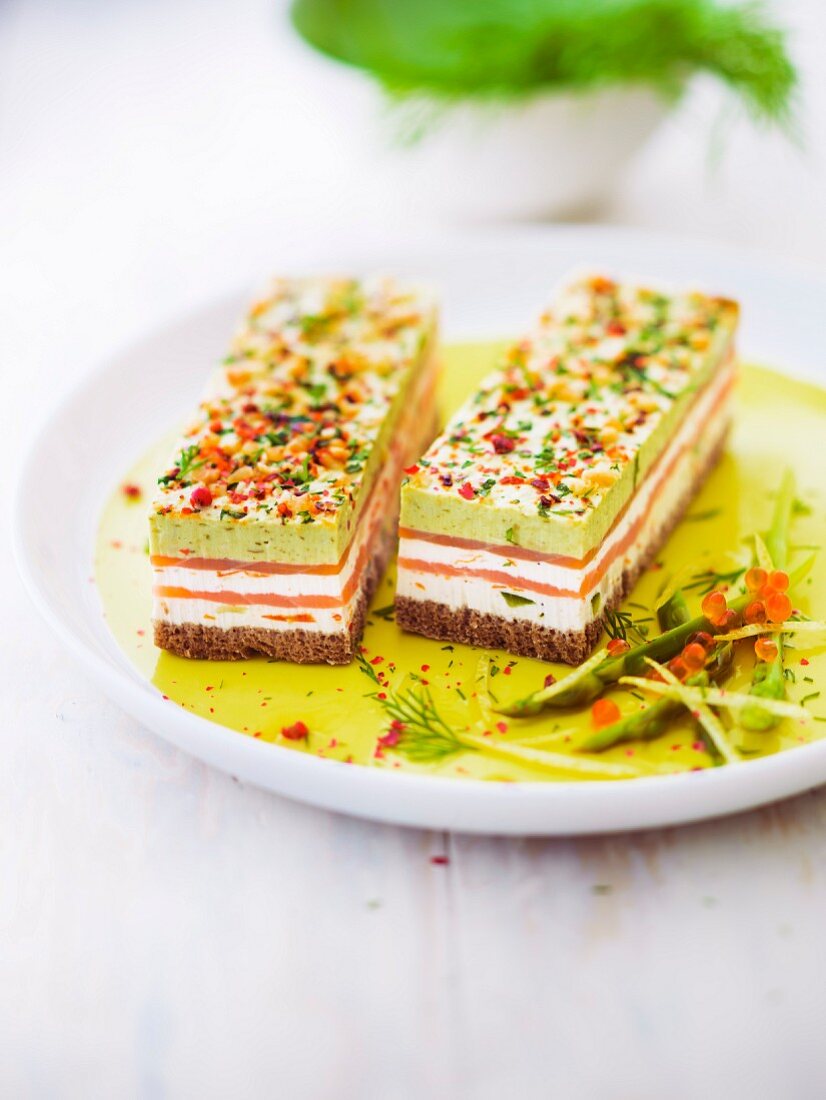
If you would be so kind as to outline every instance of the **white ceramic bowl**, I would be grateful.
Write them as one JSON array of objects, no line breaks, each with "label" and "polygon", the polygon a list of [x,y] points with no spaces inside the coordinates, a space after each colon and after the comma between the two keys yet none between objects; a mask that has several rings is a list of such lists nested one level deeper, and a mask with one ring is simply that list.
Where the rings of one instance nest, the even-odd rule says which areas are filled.
[{"label": "white ceramic bowl", "polygon": [[412,201],[464,220],[524,219],[581,214],[592,209],[615,186],[617,178],[668,112],[668,103],[645,88],[626,88],[585,95],[545,94],[511,106],[463,104],[450,109],[417,143],[386,149],[385,156],[396,178],[396,186],[409,190]]}]

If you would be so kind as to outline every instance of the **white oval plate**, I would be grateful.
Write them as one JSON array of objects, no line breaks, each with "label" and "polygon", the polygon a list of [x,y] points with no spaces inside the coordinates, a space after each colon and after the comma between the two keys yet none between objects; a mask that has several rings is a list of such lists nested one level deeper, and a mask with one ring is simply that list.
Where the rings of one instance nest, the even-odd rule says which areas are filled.
[{"label": "white oval plate", "polygon": [[[618,782],[573,782],[506,784],[461,781],[350,766],[263,743],[171,706],[130,666],[106,627],[94,586],[89,584],[97,522],[102,503],[125,469],[195,403],[208,367],[221,355],[248,296],[240,291],[155,333],[101,365],[59,406],[42,429],[22,469],[15,509],[16,556],[22,576],[40,612],[104,690],[136,718],[183,750],[243,780],[290,797],[338,811],[399,824],[497,834],[583,834],[675,824],[744,810],[826,782],[826,740],[748,763],[695,773]],[[447,339],[499,337],[522,330],[546,298],[549,287],[572,267],[586,266],[660,280],[694,283],[737,297],[744,303],[743,355],[821,381],[826,340],[826,280],[817,274],[784,270],[762,257],[703,243],[610,228],[572,226],[509,230],[368,254],[330,254],[323,265],[281,255],[274,259],[282,271],[388,271],[433,281],[442,292]],[[48,496],[27,490],[41,483],[46,470],[53,490]]]}]

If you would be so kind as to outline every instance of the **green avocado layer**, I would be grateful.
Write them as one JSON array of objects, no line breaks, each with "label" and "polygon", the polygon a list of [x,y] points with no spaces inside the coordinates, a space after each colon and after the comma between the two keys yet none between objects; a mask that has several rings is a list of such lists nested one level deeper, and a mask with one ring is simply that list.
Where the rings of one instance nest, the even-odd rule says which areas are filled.
[{"label": "green avocado layer", "polygon": [[695,372],[691,383],[675,399],[654,430],[637,451],[636,459],[623,467],[617,479],[605,492],[596,507],[579,516],[552,514],[543,516],[534,508],[529,510],[482,496],[467,500],[455,492],[447,493],[435,491],[418,476],[410,477],[402,488],[400,524],[403,528],[452,537],[459,537],[497,546],[514,545],[541,553],[582,559],[600,545],[645,476],[664,451],[698,394],[714,376],[730,344],[733,325],[725,323],[717,329],[701,364]]},{"label": "green avocado layer", "polygon": [[390,446],[410,396],[411,388],[424,369],[428,369],[434,357],[430,341],[396,395],[363,470],[354,501],[341,505],[334,515],[317,518],[314,523],[282,522],[278,517],[253,514],[245,518],[219,517],[215,509],[186,516],[154,512],[150,514],[150,554],[166,557],[196,557],[242,561],[278,562],[306,565],[336,565],[345,554],[376,481],[387,459]]}]

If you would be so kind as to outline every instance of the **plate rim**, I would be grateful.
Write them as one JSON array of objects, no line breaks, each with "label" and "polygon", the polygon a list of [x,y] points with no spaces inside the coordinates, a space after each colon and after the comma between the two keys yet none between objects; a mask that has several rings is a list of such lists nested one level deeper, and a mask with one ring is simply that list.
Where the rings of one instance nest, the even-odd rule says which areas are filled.
[{"label": "plate rim", "polygon": [[[261,788],[315,806],[385,823],[494,835],[584,835],[661,827],[725,816],[812,789],[826,781],[826,738],[769,756],[720,768],[620,781],[592,780],[525,781],[506,783],[386,770],[319,757],[241,735],[236,730],[187,711],[164,696],[131,665],[108,660],[70,628],[53,605],[27,547],[26,487],[36,472],[39,449],[53,436],[62,412],[111,371],[113,364],[146,342],[162,339],[165,332],[191,324],[194,318],[244,295],[240,285],[196,306],[172,313],[111,350],[56,397],[39,420],[18,467],[12,505],[12,546],[16,567],[31,601],[60,641],[110,699],[154,733],[209,765]],[[485,238],[492,243],[561,234],[642,238],[657,245],[690,243],[694,248],[710,248],[732,264],[761,255],[774,275],[788,272],[796,278],[826,285],[826,274],[815,265],[776,262],[760,249],[742,249],[712,241],[623,227],[566,224],[562,226],[512,227],[482,233],[452,234],[451,245]],[[391,244],[384,254],[425,256],[430,248],[446,248],[444,235],[433,241],[418,241],[408,249]],[[574,822],[594,798],[598,787],[603,801],[613,804],[609,821],[602,821],[599,809]],[[707,797],[691,799],[677,811],[671,805],[688,785],[703,789]],[[809,375],[780,367],[775,371],[826,392],[826,386]],[[97,498],[96,524],[110,488],[108,479],[102,479]],[[237,767],[218,759],[228,754],[236,757]],[[368,243],[362,255],[382,254]],[[646,813],[638,813],[640,798],[648,805]],[[361,805],[361,794],[369,796],[372,806]],[[110,641],[120,652],[120,646],[109,630]]]}]

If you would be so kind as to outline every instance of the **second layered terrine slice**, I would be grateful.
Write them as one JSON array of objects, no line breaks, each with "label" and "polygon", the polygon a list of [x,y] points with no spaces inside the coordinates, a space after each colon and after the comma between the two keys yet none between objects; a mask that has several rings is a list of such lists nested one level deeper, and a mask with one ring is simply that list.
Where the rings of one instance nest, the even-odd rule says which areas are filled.
[{"label": "second layered terrine slice", "polygon": [[560,292],[531,335],[511,348],[500,367],[460,410],[407,477],[402,494],[396,618],[401,627],[433,638],[501,648],[522,655],[579,664],[596,644],[607,612],[618,604],[665,539],[723,450],[730,419],[730,397],[735,374],[734,339],[739,310],[733,301],[694,292],[673,292],[591,276],[577,279]]},{"label": "second layered terrine slice", "polygon": [[429,294],[382,278],[364,281],[349,279],[279,280],[253,305],[222,366],[213,374],[198,413],[160,479],[150,518],[150,549],[154,578],[154,633],[157,646],[188,657],[231,659],[261,654],[289,661],[343,663],[353,658],[369,600],[395,544],[401,470],[434,436],[436,312]]}]

